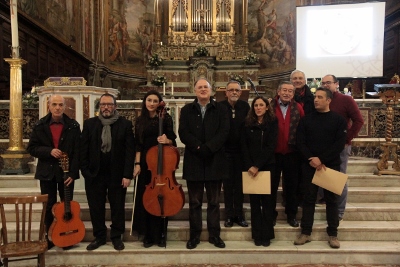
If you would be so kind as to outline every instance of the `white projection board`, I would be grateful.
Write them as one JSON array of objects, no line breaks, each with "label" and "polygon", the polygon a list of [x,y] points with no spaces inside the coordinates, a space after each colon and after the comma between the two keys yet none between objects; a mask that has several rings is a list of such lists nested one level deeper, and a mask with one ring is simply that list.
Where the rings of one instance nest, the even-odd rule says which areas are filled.
[{"label": "white projection board", "polygon": [[371,2],[369,3],[315,6],[309,6],[297,7],[297,37],[296,60],[296,69],[302,70],[308,78],[318,77],[322,77],[327,74],[332,74],[338,77],[381,77],[383,74],[383,46],[384,38],[385,2]]}]

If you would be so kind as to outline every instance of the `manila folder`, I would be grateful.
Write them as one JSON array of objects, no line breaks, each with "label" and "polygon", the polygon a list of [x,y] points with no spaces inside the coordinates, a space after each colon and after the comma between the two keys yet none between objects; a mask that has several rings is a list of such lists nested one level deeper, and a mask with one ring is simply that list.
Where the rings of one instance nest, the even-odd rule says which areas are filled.
[{"label": "manila folder", "polygon": [[319,171],[316,170],[313,178],[312,183],[321,187],[338,195],[341,195],[346,182],[348,178],[348,175],[329,168],[325,168],[327,169],[325,171],[323,168]]},{"label": "manila folder", "polygon": [[255,176],[257,177],[253,177],[247,172],[242,172],[243,193],[246,194],[271,194],[271,186],[270,171],[261,171]]}]

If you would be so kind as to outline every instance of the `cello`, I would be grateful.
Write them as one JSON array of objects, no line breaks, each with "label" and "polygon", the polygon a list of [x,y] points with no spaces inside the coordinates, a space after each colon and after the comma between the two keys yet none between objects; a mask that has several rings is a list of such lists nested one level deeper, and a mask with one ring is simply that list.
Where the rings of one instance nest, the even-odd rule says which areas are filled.
[{"label": "cello", "polygon": [[[171,145],[164,145],[158,142],[158,145],[151,147],[146,154],[146,161],[152,177],[150,183],[146,187],[143,197],[143,203],[144,207],[150,214],[165,218],[176,214],[184,207],[185,198],[183,190],[181,185],[177,183],[175,176],[175,171],[178,167],[180,158],[180,155],[177,148]],[[159,136],[163,135],[163,120],[166,113],[165,103],[161,101],[158,107],[159,117]]]}]

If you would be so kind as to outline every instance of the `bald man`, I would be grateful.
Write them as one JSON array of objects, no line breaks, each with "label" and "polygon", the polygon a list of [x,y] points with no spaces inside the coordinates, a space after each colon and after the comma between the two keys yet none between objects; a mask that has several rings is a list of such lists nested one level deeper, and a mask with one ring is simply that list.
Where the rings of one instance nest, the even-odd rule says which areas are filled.
[{"label": "bald man", "polygon": [[[53,221],[52,207],[57,201],[57,190],[59,193],[60,199],[64,201],[64,184],[70,194],[72,200],[74,185],[74,180],[79,179],[79,154],[80,126],[78,122],[64,114],[65,108],[65,99],[59,95],[53,95],[49,98],[48,105],[49,113],[38,121],[35,125],[32,132],[27,149],[31,156],[38,158],[38,164],[36,169],[35,178],[40,181],[41,194],[48,194],[48,201],[45,218],[46,234],[49,229]],[[69,160],[69,168],[68,177],[64,182],[63,175],[63,171],[59,164],[59,160],[63,152],[67,153]],[[48,240],[48,247],[49,249],[55,245]]]}]

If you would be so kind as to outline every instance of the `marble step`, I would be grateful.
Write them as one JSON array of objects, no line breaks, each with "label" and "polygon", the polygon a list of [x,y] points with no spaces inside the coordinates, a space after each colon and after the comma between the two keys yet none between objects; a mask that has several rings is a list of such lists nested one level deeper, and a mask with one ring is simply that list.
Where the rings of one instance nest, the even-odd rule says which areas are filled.
[{"label": "marble step", "polygon": [[[399,203],[356,203],[348,202],[344,218],[347,221],[400,221],[400,207]],[[172,221],[187,221],[189,217],[189,208],[187,202],[183,209],[177,214],[169,218]],[[90,217],[88,205],[87,203],[81,203],[80,206],[81,210],[80,217],[82,221],[90,221]],[[316,207],[315,212],[315,220],[326,220],[326,210],[325,205],[321,207]],[[277,219],[284,221],[286,220],[285,209],[280,203],[277,203],[276,209],[278,213]],[[33,215],[34,221],[39,221],[41,208],[39,204],[33,204]],[[125,206],[125,217],[127,221],[130,221],[132,216],[132,204],[128,202]],[[13,214],[13,206],[8,205],[5,207],[6,211],[6,216],[8,220],[15,221],[15,217]],[[249,222],[251,217],[250,210],[250,203],[244,203],[244,213],[245,217]],[[221,211],[221,220],[225,220],[225,212],[224,203],[220,203]],[[106,209],[106,219],[110,221],[111,215],[108,203]],[[203,218],[206,218],[206,211],[207,205],[202,205],[202,214]],[[297,215],[297,219],[300,220],[302,215],[302,210],[300,207]]]},{"label": "marble step", "polygon": [[[331,249],[326,241],[313,241],[302,246],[294,246],[292,241],[273,241],[269,247],[256,247],[252,241],[226,241],[226,248],[220,249],[207,242],[201,242],[196,249],[191,250],[185,249],[186,241],[168,241],[166,249],[155,246],[145,249],[140,242],[125,242],[126,249],[122,251],[115,251],[110,242],[96,250],[90,252],[86,251],[87,242],[81,243],[66,251],[59,248],[53,248],[46,253],[46,265],[66,266],[73,266],[82,265],[87,266],[108,265],[116,266],[148,264],[183,265],[209,264],[210,266],[228,264],[238,265],[243,264],[254,264],[255,266],[263,264],[296,264],[300,265],[317,264],[333,264],[342,266],[351,264],[362,265],[395,265],[399,263],[400,242],[391,241],[341,241],[341,249]],[[24,262],[16,262],[13,266],[34,266],[36,261],[26,261]]]},{"label": "marble step", "polygon": [[[385,202],[394,203],[400,203],[400,184],[395,186],[395,182],[392,186],[382,186],[384,187],[374,186],[369,187],[363,186],[353,186],[349,185],[348,194],[348,202],[361,203],[387,203]],[[0,195],[5,196],[10,196],[36,194],[40,194],[40,187],[30,187],[24,188],[20,187],[18,188],[0,188]],[[74,200],[80,203],[87,203],[86,193],[84,189],[74,189]],[[126,196],[126,203],[133,203],[133,187],[129,187]],[[277,202],[280,203],[282,200],[281,187],[278,190]],[[189,202],[188,201],[187,189],[184,186],[183,188],[185,195],[185,203]],[[244,200],[245,204],[249,202],[248,195],[245,195]],[[223,193],[221,193],[220,198],[220,203],[223,203],[224,201]],[[203,202],[206,202],[206,196],[204,191]]]},{"label": "marble step", "polygon": [[0,175],[0,188],[11,188],[9,189],[16,188],[26,188],[30,187],[35,188],[40,188],[39,180],[34,179],[34,174],[32,173],[28,173],[30,174],[20,175]]},{"label": "marble step", "polygon": [[[345,220],[340,223],[338,230],[338,239],[344,241],[400,241],[400,221],[347,221]],[[251,225],[248,227],[242,227],[235,225],[230,228],[223,227],[223,223],[221,220],[221,231],[220,235],[223,240],[232,241],[252,241],[251,230]],[[188,221],[169,221],[168,228],[167,241],[184,241],[189,239],[190,234]],[[300,233],[300,228],[294,228],[290,226],[284,221],[278,221],[274,228],[275,232],[275,240],[280,241],[293,241]],[[315,220],[312,235],[312,240],[319,241],[327,240],[328,237],[326,231],[327,224],[325,220]],[[134,232],[130,235],[131,221],[125,221],[126,230],[123,236],[124,241],[129,242],[140,241],[143,237]],[[85,236],[82,242],[89,242],[94,239],[91,222],[84,221],[85,229]],[[203,230],[199,240],[208,241],[208,234],[206,226],[206,221],[203,221]],[[9,240],[15,239],[15,225],[8,225]],[[38,234],[38,222],[35,222],[32,227],[34,232],[33,235]],[[107,220],[106,224],[108,228],[108,237],[109,235],[109,227],[111,222]]]}]

